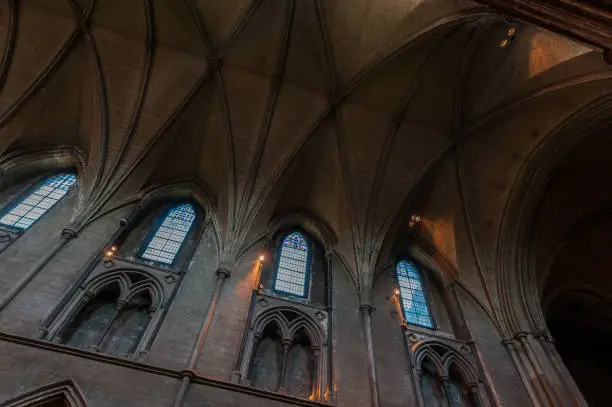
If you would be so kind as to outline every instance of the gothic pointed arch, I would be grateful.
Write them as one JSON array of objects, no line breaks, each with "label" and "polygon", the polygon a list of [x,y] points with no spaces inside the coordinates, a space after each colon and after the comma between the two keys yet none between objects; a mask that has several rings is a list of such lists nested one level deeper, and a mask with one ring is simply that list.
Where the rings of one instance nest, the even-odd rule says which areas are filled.
[{"label": "gothic pointed arch", "polygon": [[30,390],[2,403],[3,407],[31,407],[38,406],[61,407],[89,407],[82,392],[76,382],[71,379],[67,379],[62,381],[41,386],[32,390]]},{"label": "gothic pointed arch", "polygon": [[276,306],[269,306],[269,300],[260,299],[251,320],[249,332],[244,345],[241,365],[241,375],[245,384],[273,391],[286,392],[294,396],[319,401],[327,390],[327,367],[330,362],[328,353],[323,351],[329,344],[323,320],[327,316],[320,311],[314,312],[306,306],[297,307],[275,302]]},{"label": "gothic pointed arch", "polygon": [[454,343],[437,340],[421,340],[411,347],[411,358],[414,369],[413,373],[416,377],[416,382],[420,384],[417,388],[421,405],[425,407],[449,405],[467,407],[473,407],[481,405],[481,401],[487,398],[482,388],[481,381],[468,344],[458,346]]}]

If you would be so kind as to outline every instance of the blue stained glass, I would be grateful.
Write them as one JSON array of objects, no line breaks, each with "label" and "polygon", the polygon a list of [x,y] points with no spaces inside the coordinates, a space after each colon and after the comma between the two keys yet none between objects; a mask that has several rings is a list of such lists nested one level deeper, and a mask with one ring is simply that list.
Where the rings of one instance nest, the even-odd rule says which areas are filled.
[{"label": "blue stained glass", "polygon": [[396,264],[396,273],[400,291],[400,298],[405,318],[407,323],[421,326],[429,328],[433,328],[433,323],[425,295],[421,275],[415,265],[407,261],[403,260]]},{"label": "blue stained glass", "polygon": [[274,288],[277,291],[283,292],[297,296],[306,297],[307,274],[309,251],[308,244],[304,236],[298,232],[294,232],[285,237],[282,243],[279,258]]},{"label": "blue stained glass", "polygon": [[170,210],[148,244],[141,256],[142,258],[159,262],[166,264],[172,264],[195,220],[195,212],[191,204],[180,204]]},{"label": "blue stained glass", "polygon": [[71,186],[76,182],[76,178],[74,174],[58,174],[48,178],[35,190],[14,207],[0,219],[0,224],[14,227],[25,230],[27,229],[67,194]]}]

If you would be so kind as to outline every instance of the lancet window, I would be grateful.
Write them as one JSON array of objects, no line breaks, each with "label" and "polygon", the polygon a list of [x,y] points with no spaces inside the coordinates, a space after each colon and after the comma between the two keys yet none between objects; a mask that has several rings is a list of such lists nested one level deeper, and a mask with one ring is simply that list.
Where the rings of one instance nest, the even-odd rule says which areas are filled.
[{"label": "lancet window", "polygon": [[43,181],[39,186],[26,196],[13,205],[0,219],[0,224],[22,230],[27,230],[50,209],[65,196],[76,181],[75,174],[63,173],[50,176]]},{"label": "lancet window", "polygon": [[308,293],[309,271],[311,254],[308,242],[302,233],[296,231],[289,234],[284,238],[280,246],[279,255],[274,284],[274,288],[276,291],[300,297],[306,297]]},{"label": "lancet window", "polygon": [[416,325],[428,328],[434,328],[434,325],[429,305],[426,297],[426,293],[423,280],[420,272],[414,264],[406,260],[400,260],[396,266],[396,276],[400,294],[400,301],[405,320],[409,324]]}]

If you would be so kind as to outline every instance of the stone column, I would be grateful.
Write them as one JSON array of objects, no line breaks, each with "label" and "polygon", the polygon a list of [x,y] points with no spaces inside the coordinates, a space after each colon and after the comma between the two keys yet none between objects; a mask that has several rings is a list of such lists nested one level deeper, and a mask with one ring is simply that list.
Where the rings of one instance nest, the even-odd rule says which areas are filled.
[{"label": "stone column", "polygon": [[116,308],[114,313],[109,322],[100,336],[94,346],[90,347],[90,351],[91,350],[95,352],[99,352],[105,340],[106,340],[111,329],[117,319],[121,314],[127,304],[126,300],[119,298],[116,303]]},{"label": "stone column", "polygon": [[554,345],[554,340],[545,332],[540,332],[536,334],[536,338],[540,341],[541,345],[552,365],[556,371],[558,376],[566,391],[570,396],[572,401],[572,405],[579,407],[589,407],[581,392],[560,357]]},{"label": "stone column", "polygon": [[186,393],[186,392],[191,381],[195,375],[197,364],[206,339],[209,328],[212,322],[222,289],[226,280],[230,275],[230,271],[225,268],[220,268],[216,270],[217,280],[216,284],[206,316],[201,326],[196,343],[194,345],[187,366],[181,373],[182,377],[181,384],[174,403],[174,407],[181,407]]},{"label": "stone column", "polygon": [[312,381],[312,385],[311,396],[313,400],[319,400],[320,398],[318,389],[320,388],[319,381],[319,361],[320,349],[317,345],[312,347],[313,357],[313,364]]},{"label": "stone column", "polygon": [[475,404],[475,407],[483,407],[483,404],[481,399],[479,386],[478,383],[469,383],[468,386],[469,391]]},{"label": "stone column", "polygon": [[42,331],[41,338],[46,339],[53,338],[59,331],[60,333],[62,328],[67,322],[62,320],[60,328],[53,326],[61,312],[70,302],[81,288],[92,270],[102,258],[105,250],[113,245],[118,240],[141,210],[141,205],[136,205],[127,217],[120,220],[119,227],[101,249],[95,252],[89,259],[79,276],[68,290],[63,295],[59,302],[45,319],[40,328]]},{"label": "stone column", "polygon": [[376,370],[375,358],[373,346],[371,323],[371,315],[373,311],[373,307],[369,304],[360,304],[360,310],[362,319],[362,323],[366,345],[368,368],[369,375],[372,407],[380,407],[378,385]]},{"label": "stone column", "polygon": [[280,381],[278,391],[282,393],[286,392],[285,391],[286,379],[287,364],[288,354],[290,349],[292,345],[292,339],[284,339],[281,341],[282,349],[282,357],[280,377]]},{"label": "stone column", "polygon": [[451,390],[450,381],[448,376],[442,376],[440,378],[444,391],[446,403],[448,407],[455,407],[452,397]]},{"label": "stone column", "polygon": [[507,339],[502,341],[502,343],[507,349],[515,365],[521,379],[525,386],[527,392],[532,402],[534,407],[541,407],[540,401],[534,390],[531,382],[525,371],[517,352],[513,339]]},{"label": "stone column", "polygon": [[[325,396],[328,402],[333,402],[335,397],[334,393],[333,358],[334,331],[333,322],[334,315],[333,311],[334,307],[333,295],[333,280],[334,276],[333,261],[333,252],[326,252],[327,268],[327,309],[328,313],[327,336],[327,383],[321,383],[319,387],[327,386],[327,390]],[[325,392],[324,388],[321,392]]]},{"label": "stone column", "polygon": [[548,403],[552,406],[562,406],[561,402],[556,397],[555,392],[551,389],[549,381],[546,378],[538,359],[528,339],[528,333],[524,332],[520,332],[515,336],[524,349],[528,362],[532,367],[537,381],[540,385]]},{"label": "stone column", "polygon": [[67,228],[62,230],[60,237],[54,243],[49,250],[41,256],[38,260],[21,278],[0,301],[0,312],[4,310],[8,305],[27,285],[44,267],[70,240],[77,236],[77,232],[72,229]]}]

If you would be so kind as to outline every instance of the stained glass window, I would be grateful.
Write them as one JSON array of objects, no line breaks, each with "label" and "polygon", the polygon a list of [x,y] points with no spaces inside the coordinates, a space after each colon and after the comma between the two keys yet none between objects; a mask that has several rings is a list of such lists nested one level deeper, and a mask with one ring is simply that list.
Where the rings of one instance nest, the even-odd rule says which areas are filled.
[{"label": "stained glass window", "polygon": [[195,212],[191,204],[181,204],[174,207],[169,211],[149,242],[141,257],[145,259],[151,260],[166,264],[172,264],[184,241],[195,219]]},{"label": "stained glass window", "polygon": [[405,318],[407,323],[421,326],[429,328],[433,328],[433,323],[425,295],[422,279],[420,273],[414,264],[404,260],[396,264],[396,273],[400,291],[400,298]]},{"label": "stained glass window", "polygon": [[302,297],[305,297],[307,293],[307,284],[309,252],[308,244],[304,236],[298,232],[294,232],[285,237],[281,246],[275,281],[274,290]]},{"label": "stained glass window", "polygon": [[71,174],[57,174],[46,179],[40,186],[14,207],[0,219],[0,224],[14,227],[25,230],[27,229],[68,193],[71,186],[75,183],[76,179],[75,175]]}]

